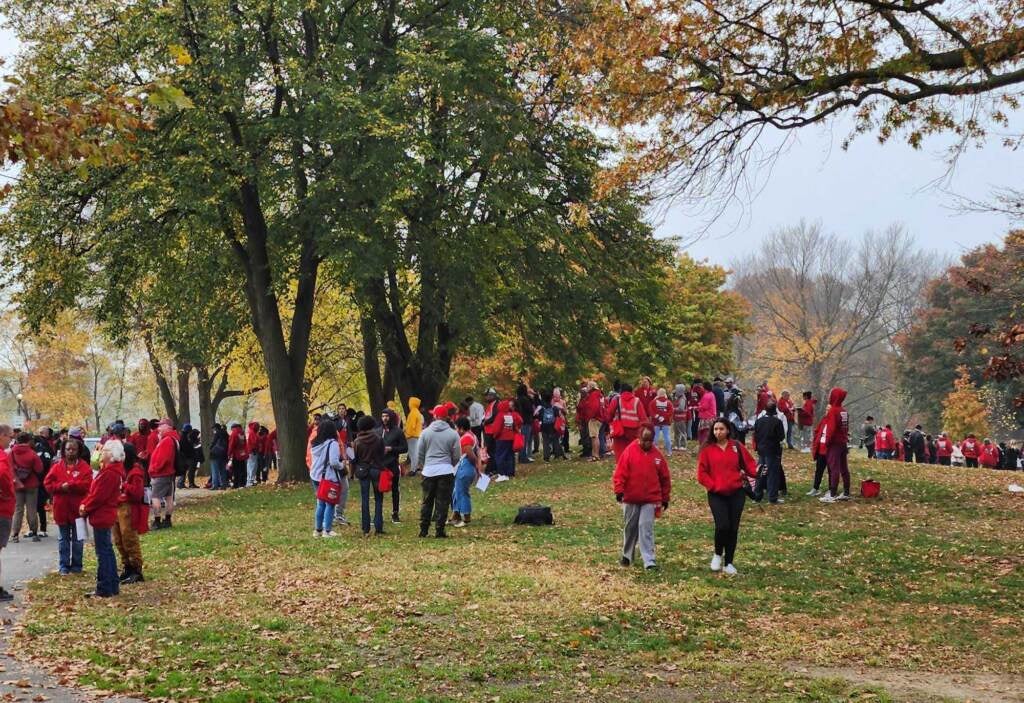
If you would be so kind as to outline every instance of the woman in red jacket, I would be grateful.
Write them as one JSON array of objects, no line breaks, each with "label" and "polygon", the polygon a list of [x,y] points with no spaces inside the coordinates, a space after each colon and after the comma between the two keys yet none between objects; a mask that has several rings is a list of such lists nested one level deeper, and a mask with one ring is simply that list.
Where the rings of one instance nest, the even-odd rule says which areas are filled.
[{"label": "woman in red jacket", "polygon": [[999,468],[1001,461],[1001,452],[998,446],[992,442],[990,438],[985,438],[979,452],[978,460],[981,466],[992,469]]},{"label": "woman in red jacket", "polygon": [[80,515],[88,518],[89,524],[93,527],[94,543],[97,559],[97,582],[95,590],[86,596],[109,597],[119,594],[119,583],[116,558],[113,547],[111,529],[116,522],[118,506],[124,474],[125,453],[123,444],[119,440],[113,439],[103,444],[101,450],[100,471],[92,482],[88,493],[78,508]]},{"label": "woman in red jacket", "polygon": [[26,515],[30,531],[27,535],[34,542],[41,541],[38,532],[38,491],[44,471],[42,463],[33,446],[33,437],[30,433],[22,432],[16,438],[16,442],[9,452],[10,462],[13,474],[16,494],[16,506],[13,521],[11,542],[18,542],[23,519]]},{"label": "woman in red jacket", "polygon": [[968,434],[966,438],[960,443],[960,448],[965,460],[965,466],[968,468],[978,468],[979,464],[978,460],[979,456],[980,446],[974,434]]},{"label": "woman in red jacket", "polygon": [[728,575],[735,575],[737,571],[733,564],[738,537],[739,526],[746,496],[743,487],[743,481],[757,477],[757,464],[744,445],[730,439],[729,423],[720,417],[713,424],[709,435],[698,456],[697,479],[707,489],[709,506],[715,523],[715,550],[710,567],[712,571],[723,571]]},{"label": "woman in red jacket", "polygon": [[635,551],[638,541],[645,569],[657,569],[653,528],[658,508],[667,509],[670,499],[671,483],[667,462],[664,457],[654,445],[654,432],[650,426],[643,426],[636,441],[632,442],[621,455],[617,455],[617,461],[612,480],[616,500],[623,505],[624,518],[623,549],[620,562],[622,566],[630,566],[635,556]]},{"label": "woman in red jacket", "polygon": [[85,536],[76,533],[75,522],[79,515],[79,505],[88,492],[92,482],[92,472],[89,464],[80,458],[80,445],[76,442],[68,442],[64,444],[62,459],[52,466],[44,481],[44,486],[53,499],[53,521],[58,525],[59,533],[58,543],[59,573],[64,576],[73,573],[81,573],[83,569],[83,548]]}]

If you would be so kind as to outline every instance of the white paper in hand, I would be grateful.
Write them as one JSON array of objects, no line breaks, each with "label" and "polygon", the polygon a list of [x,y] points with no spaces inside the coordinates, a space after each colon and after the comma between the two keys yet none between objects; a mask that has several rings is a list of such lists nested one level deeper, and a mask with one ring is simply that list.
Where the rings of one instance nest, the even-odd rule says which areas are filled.
[{"label": "white paper in hand", "polygon": [[491,481],[490,477],[486,474],[481,474],[481,475],[475,485],[476,488],[482,492],[486,491]]},{"label": "white paper in hand", "polygon": [[80,517],[75,520],[75,533],[76,541],[84,542],[86,538],[86,518]]}]

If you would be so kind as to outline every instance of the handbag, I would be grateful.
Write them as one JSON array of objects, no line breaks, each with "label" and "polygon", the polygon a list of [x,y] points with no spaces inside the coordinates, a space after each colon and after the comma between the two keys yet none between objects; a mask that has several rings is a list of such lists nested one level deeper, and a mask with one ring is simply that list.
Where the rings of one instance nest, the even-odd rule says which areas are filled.
[{"label": "handbag", "polygon": [[621,418],[621,399],[620,399],[616,406],[616,417],[613,418],[609,424],[608,436],[612,438],[622,437],[624,433],[624,427]]},{"label": "handbag", "polygon": [[525,446],[525,439],[524,435],[520,432],[515,435],[513,442],[513,451],[518,452],[522,450]]},{"label": "handbag", "polygon": [[378,488],[379,492],[384,493],[390,492],[392,490],[393,480],[393,474],[391,470],[386,468],[381,470],[378,482]]},{"label": "handbag", "polygon": [[337,505],[340,501],[341,490],[340,477],[335,469],[337,481],[333,481],[327,478],[326,472],[329,465],[329,452],[325,458],[326,464],[323,478],[320,481],[317,488],[317,499],[331,505]]},{"label": "handbag", "polygon": [[744,491],[748,498],[759,503],[763,499],[765,490],[764,483],[761,479],[763,475],[764,469],[764,465],[759,465],[756,478],[751,477],[743,470],[742,463],[742,456],[737,442],[734,441],[730,443],[737,455],[737,468],[740,474]]},{"label": "handbag", "polygon": [[515,524],[536,526],[547,525],[552,525],[554,522],[552,512],[550,506],[543,506],[534,504],[520,507],[514,520]]}]

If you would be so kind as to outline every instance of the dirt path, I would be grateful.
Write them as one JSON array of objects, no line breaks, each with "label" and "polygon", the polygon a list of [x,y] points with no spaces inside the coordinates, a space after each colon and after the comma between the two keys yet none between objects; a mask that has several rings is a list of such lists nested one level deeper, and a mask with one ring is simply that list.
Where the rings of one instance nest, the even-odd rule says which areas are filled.
[{"label": "dirt path", "polygon": [[844,679],[858,685],[877,686],[904,701],[933,701],[937,699],[947,699],[980,703],[1024,703],[1024,677],[998,674],[951,674],[931,672],[902,671],[870,667],[820,667],[794,664],[789,667],[792,672],[817,678],[835,678]]}]

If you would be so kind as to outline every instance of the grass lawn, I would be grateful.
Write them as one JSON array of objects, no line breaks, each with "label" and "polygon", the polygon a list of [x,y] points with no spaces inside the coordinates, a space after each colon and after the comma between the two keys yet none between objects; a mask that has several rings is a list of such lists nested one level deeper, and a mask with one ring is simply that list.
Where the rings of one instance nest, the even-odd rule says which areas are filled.
[{"label": "grass lawn", "polygon": [[[194,502],[175,515],[175,528],[144,537],[148,583],[125,587],[120,598],[94,602],[81,598],[93,581],[51,576],[31,586],[31,605],[13,649],[47,660],[47,665],[80,684],[170,701],[601,701],[605,700],[694,701],[1000,700],[1022,700],[1024,658],[1024,499],[1005,490],[1019,474],[850,460],[856,488],[870,474],[882,481],[882,499],[825,505],[804,496],[812,473],[809,454],[786,454],[790,496],[785,506],[746,506],[736,561],[740,576],[730,579],[709,572],[712,527],[705,494],[694,478],[694,458],[678,454],[673,459],[673,504],[655,526],[660,573],[618,566],[621,515],[610,491],[611,462],[520,466],[519,478],[474,495],[474,523],[445,541],[418,538],[419,479],[403,481],[403,520],[383,538],[362,540],[357,527],[343,528],[339,540],[312,539],[312,492],[309,486],[249,489]],[[557,524],[547,529],[513,526],[517,507],[534,501],[552,505]],[[985,693],[987,685],[1002,686],[1007,697]],[[347,513],[358,517],[358,497]]]}]

